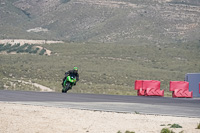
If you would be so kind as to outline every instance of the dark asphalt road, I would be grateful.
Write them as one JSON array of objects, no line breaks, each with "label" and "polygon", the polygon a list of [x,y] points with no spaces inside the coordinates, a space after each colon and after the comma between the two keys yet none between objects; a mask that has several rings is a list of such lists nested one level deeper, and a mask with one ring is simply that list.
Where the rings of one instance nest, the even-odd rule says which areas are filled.
[{"label": "dark asphalt road", "polygon": [[154,97],[132,96],[110,95],[85,94],[78,94],[70,93],[66,94],[53,92],[40,92],[22,91],[18,91],[0,90],[0,101],[35,105],[50,106],[66,108],[88,109],[89,110],[111,111],[118,112],[124,112],[135,113],[135,112],[143,114],[157,114],[162,115],[179,116],[192,117],[196,117],[200,118],[200,99],[181,98],[159,97]]}]

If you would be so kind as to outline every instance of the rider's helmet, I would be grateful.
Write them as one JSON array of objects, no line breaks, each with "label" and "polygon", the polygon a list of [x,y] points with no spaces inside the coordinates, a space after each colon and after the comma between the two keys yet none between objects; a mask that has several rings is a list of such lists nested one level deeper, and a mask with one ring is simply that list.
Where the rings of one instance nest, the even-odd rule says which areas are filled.
[{"label": "rider's helmet", "polygon": [[76,67],[74,67],[74,72],[77,73],[78,73],[78,68]]}]

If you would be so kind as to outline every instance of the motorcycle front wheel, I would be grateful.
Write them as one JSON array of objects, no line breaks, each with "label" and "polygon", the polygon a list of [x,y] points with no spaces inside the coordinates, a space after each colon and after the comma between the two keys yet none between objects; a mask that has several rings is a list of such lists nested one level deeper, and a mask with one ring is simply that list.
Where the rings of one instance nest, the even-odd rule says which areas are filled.
[{"label": "motorcycle front wheel", "polygon": [[62,93],[67,93],[67,92],[70,88],[70,83],[66,83],[66,86],[62,89]]}]

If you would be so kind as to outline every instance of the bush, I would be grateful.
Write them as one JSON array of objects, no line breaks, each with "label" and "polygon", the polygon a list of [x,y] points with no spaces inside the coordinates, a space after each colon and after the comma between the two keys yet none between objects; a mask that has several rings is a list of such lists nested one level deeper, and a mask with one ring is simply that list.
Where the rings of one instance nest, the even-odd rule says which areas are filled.
[{"label": "bush", "polygon": [[25,52],[30,53],[32,53],[32,49],[33,45],[29,45],[26,49]]},{"label": "bush", "polygon": [[4,45],[5,44],[0,44],[0,52],[4,50],[2,50],[4,46]]},{"label": "bush", "polygon": [[19,47],[18,48],[16,52],[18,53],[22,53],[25,52],[25,48],[30,44],[25,44]]},{"label": "bush", "polygon": [[36,54],[38,52],[39,48],[37,48],[34,50],[30,52]]},{"label": "bush", "polygon": [[20,45],[19,43],[17,44],[15,44],[10,47],[7,51],[7,53],[9,53],[17,50]]},{"label": "bush", "polygon": [[0,48],[4,46],[4,44],[0,44]]},{"label": "bush", "polygon": [[[125,131],[125,133],[134,133],[136,132],[130,131]],[[119,133],[123,133],[120,131],[116,132]]]},{"label": "bush", "polygon": [[136,133],[132,131],[131,131],[127,131],[124,133]]},{"label": "bush", "polygon": [[2,46],[1,44],[0,51],[5,51],[11,47],[11,44],[7,44]]},{"label": "bush", "polygon": [[40,51],[39,55],[43,55],[46,51],[44,48]]},{"label": "bush", "polygon": [[172,124],[170,128],[181,128],[183,127],[178,124],[173,124],[173,126]]},{"label": "bush", "polygon": [[163,128],[161,131],[161,133],[175,133],[173,131],[168,129],[169,128]]},{"label": "bush", "polygon": [[200,129],[200,122],[199,124],[198,122],[197,127],[196,129]]}]

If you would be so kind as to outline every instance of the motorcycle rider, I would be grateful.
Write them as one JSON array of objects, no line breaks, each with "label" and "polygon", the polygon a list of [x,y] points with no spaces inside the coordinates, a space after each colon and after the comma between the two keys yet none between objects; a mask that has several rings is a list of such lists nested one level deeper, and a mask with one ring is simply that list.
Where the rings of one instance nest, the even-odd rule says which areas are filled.
[{"label": "motorcycle rider", "polygon": [[64,82],[67,77],[67,76],[71,76],[76,77],[76,81],[74,85],[75,87],[76,83],[77,81],[78,83],[79,79],[78,68],[76,67],[75,66],[73,70],[68,70],[70,71],[65,72],[65,77],[63,79],[62,85],[64,88]]}]

